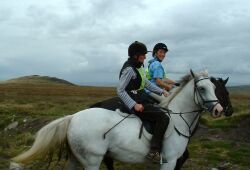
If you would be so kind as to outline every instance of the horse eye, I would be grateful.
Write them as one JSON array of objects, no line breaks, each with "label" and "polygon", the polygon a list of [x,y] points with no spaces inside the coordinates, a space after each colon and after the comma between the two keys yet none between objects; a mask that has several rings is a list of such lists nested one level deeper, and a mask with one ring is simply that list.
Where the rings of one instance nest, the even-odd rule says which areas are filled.
[{"label": "horse eye", "polygon": [[205,88],[203,87],[201,87],[199,88],[200,92],[204,92],[205,90]]}]

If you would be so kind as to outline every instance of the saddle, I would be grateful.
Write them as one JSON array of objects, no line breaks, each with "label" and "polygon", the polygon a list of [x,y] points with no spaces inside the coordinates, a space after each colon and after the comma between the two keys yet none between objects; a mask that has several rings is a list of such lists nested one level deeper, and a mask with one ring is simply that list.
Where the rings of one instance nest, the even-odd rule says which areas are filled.
[{"label": "saddle", "polygon": [[[132,110],[127,109],[125,105],[123,103],[119,97],[115,97],[108,99],[101,102],[96,103],[90,106],[90,108],[101,108],[110,110],[115,111],[121,116],[124,117],[128,116],[128,114],[134,114],[129,117],[131,118],[133,116],[135,119],[136,117],[138,118],[142,121],[142,124],[140,132],[139,137],[140,138],[142,134],[143,128],[144,127],[148,133],[152,135],[154,131],[155,126],[155,122],[152,122],[148,120],[141,119],[137,116],[136,115],[136,113],[131,111]],[[155,101],[152,97],[152,102],[156,103],[158,101]]]}]

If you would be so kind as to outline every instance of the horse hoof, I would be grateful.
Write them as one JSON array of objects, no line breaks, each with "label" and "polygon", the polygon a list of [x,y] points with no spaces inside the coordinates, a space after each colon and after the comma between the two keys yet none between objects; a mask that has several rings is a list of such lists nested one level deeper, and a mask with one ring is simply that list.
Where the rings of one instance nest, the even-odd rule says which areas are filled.
[{"label": "horse hoof", "polygon": [[21,170],[22,169],[22,165],[14,162],[10,162],[10,164],[9,169],[12,170]]}]

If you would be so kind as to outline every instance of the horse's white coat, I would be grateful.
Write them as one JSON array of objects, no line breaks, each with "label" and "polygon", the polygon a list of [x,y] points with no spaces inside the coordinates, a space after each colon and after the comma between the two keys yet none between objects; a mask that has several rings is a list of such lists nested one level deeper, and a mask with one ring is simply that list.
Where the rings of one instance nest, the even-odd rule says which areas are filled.
[{"label": "horse's white coat", "polygon": [[[78,160],[85,170],[98,170],[103,157],[106,153],[113,158],[122,161],[132,163],[141,163],[146,161],[145,156],[149,150],[150,142],[148,139],[152,136],[144,130],[144,135],[142,135],[141,139],[138,138],[141,124],[141,121],[137,118],[127,118],[121,123],[107,134],[105,140],[102,135],[111,128],[124,117],[115,112],[99,108],[91,108],[79,112],[73,115],[71,120],[65,119],[65,121],[70,121],[68,126],[67,137],[64,141],[68,140],[69,145],[74,156],[71,156],[71,157],[68,169],[74,169],[74,157]],[[164,138],[163,144],[162,155],[163,159],[169,162],[161,165],[161,170],[173,170],[177,160],[183,153],[188,143],[188,139],[178,134],[173,128],[173,123],[179,131],[186,135],[190,135],[187,126],[181,118],[177,115],[171,115],[171,121],[170,128],[166,134],[167,138]],[[199,106],[194,101],[194,82],[193,79],[188,82],[172,100],[168,104],[168,108],[175,112],[185,112],[199,109]],[[207,90],[203,97],[207,100],[213,100],[217,99],[214,93],[214,88],[209,79],[200,81],[197,85],[199,87],[203,87]],[[189,124],[194,120],[196,113],[192,113],[183,115]],[[221,111],[221,106],[217,103],[215,110]],[[192,130],[198,121],[196,118],[194,126],[190,129]],[[163,101],[160,105],[163,106],[167,106]],[[197,100],[201,100],[198,97]]]},{"label": "horse's white coat", "polygon": [[[68,135],[68,140],[74,154],[81,163],[83,164],[85,168],[91,167],[98,170],[100,162],[107,151],[110,156],[118,160],[131,163],[142,162],[146,161],[145,156],[149,150],[149,142],[148,138],[152,135],[147,134],[143,135],[141,139],[138,138],[141,122],[136,118],[129,118],[125,120],[107,134],[106,139],[101,138],[103,134],[123,118],[120,115],[108,110],[95,108],[85,110],[78,113],[73,117],[69,126]],[[164,160],[170,162],[161,166],[161,170],[174,169],[177,160],[183,153],[187,147],[188,139],[182,136],[179,136],[176,131],[172,130],[170,135],[164,139],[162,155]],[[189,81],[172,101],[168,105],[169,109],[175,112],[185,112],[200,109],[194,101],[194,81]],[[199,86],[203,86],[207,91],[203,97],[207,100],[212,100],[217,99],[214,93],[214,88],[212,84],[209,80],[203,80],[196,84]],[[179,115],[171,115],[173,123],[183,134],[190,135],[186,125],[180,117]],[[197,113],[192,113],[188,114],[183,114],[184,117],[189,123],[193,121]],[[191,130],[193,130],[198,120],[197,118]],[[169,128],[173,130],[173,127]]]}]

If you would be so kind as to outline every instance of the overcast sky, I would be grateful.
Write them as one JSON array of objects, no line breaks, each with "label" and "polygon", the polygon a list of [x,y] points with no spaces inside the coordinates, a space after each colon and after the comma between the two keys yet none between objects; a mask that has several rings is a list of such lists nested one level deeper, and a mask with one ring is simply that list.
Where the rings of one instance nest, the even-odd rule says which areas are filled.
[{"label": "overcast sky", "polygon": [[[43,75],[61,78],[77,84],[88,85],[115,85],[118,81],[118,77],[121,66],[127,58],[127,48],[133,41],[137,40],[145,43],[150,51],[157,42],[162,42],[167,44],[169,51],[163,64],[169,77],[176,80],[187,73],[191,67],[196,72],[207,68],[211,76],[230,77],[229,84],[234,85],[250,84],[250,0],[145,0],[128,0],[124,1],[112,0],[44,0],[40,1],[28,0],[0,0],[0,80],[4,80],[27,75]],[[152,56],[148,53],[146,63]]]}]

